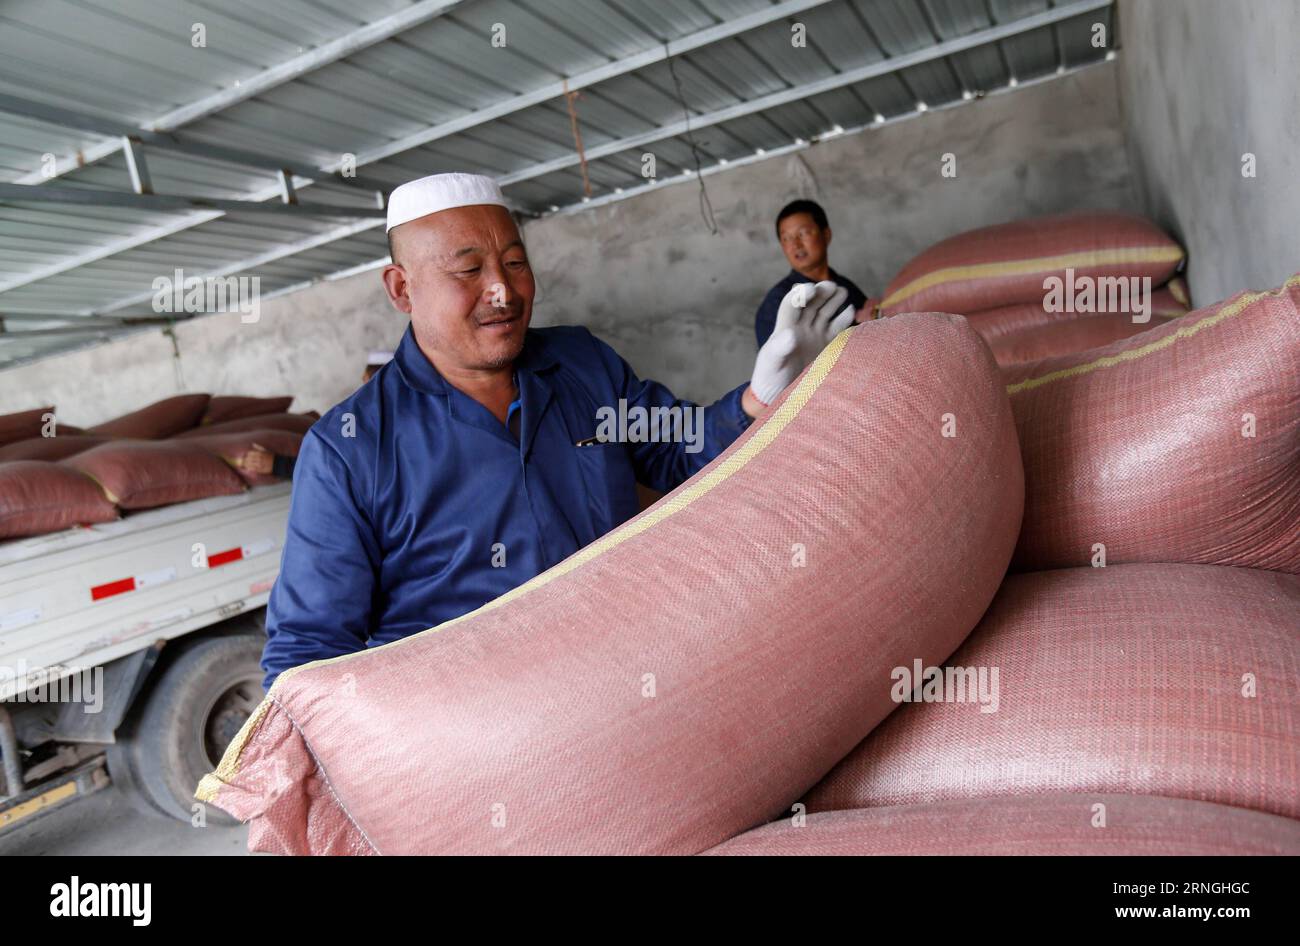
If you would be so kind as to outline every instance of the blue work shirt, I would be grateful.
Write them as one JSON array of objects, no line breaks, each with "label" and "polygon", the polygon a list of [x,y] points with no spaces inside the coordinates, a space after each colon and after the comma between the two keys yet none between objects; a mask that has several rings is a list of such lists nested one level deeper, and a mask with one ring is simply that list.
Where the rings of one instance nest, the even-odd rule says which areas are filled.
[{"label": "blue work shirt", "polygon": [[640,380],[621,357],[583,327],[530,329],[515,367],[520,419],[518,438],[486,408],[445,381],[422,353],[409,326],[394,358],[349,398],[326,413],[305,435],[295,469],[290,512],[280,572],[267,605],[267,640],[262,663],[267,688],[285,668],[395,641],[466,613],[520,585],[638,513],[637,481],[663,492],[678,486],[723,451],[751,423],[741,406],[744,384],[703,410],[702,450],[690,454],[684,442],[575,444],[597,436],[601,406],[694,408],[657,382]]},{"label": "blue work shirt", "polygon": [[[769,290],[756,312],[755,327],[758,348],[762,346],[773,333],[780,304],[792,288],[797,284],[813,282],[807,277],[791,269],[789,274]],[[858,310],[866,304],[867,297],[855,284],[831,269],[828,277],[838,285],[848,290],[848,301]]]}]

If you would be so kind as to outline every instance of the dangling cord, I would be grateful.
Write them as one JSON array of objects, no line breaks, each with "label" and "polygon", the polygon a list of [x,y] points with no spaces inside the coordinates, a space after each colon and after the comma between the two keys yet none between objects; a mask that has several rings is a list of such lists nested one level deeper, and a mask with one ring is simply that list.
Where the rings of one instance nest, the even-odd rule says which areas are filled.
[{"label": "dangling cord", "polygon": [[585,196],[590,199],[592,192],[588,172],[587,163],[578,124],[578,120],[574,102],[578,97],[578,93],[569,91],[566,78],[563,82],[564,95],[571,123],[571,127],[579,160]]},{"label": "dangling cord", "polygon": [[173,349],[173,370],[177,390],[185,391],[185,385],[181,355],[177,336],[174,329],[175,322],[169,319],[166,327],[162,329],[162,334],[170,339]]},{"label": "dangling cord", "polygon": [[673,57],[669,50],[669,46],[665,42],[665,51],[670,74],[673,80],[678,100],[683,109],[685,120],[685,131],[684,136],[690,148],[699,185],[699,197],[701,217],[712,235],[718,235],[719,230],[701,169],[700,150],[696,143],[690,125],[690,111],[687,105],[680,80],[675,70]]}]

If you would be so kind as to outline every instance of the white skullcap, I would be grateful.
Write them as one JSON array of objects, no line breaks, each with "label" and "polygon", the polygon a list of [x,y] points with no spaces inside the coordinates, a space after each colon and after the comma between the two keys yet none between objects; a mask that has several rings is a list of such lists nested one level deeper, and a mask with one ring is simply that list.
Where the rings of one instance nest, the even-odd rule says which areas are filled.
[{"label": "white skullcap", "polygon": [[454,172],[431,175],[400,185],[388,197],[386,231],[412,220],[448,209],[476,205],[490,205],[507,206],[503,193],[494,179],[483,175]]}]

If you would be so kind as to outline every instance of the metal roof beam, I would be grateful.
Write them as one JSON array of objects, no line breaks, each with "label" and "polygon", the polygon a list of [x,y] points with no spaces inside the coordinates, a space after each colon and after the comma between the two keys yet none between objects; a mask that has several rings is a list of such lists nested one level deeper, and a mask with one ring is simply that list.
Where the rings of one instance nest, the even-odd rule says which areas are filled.
[{"label": "metal roof beam", "polygon": [[143,147],[138,140],[128,137],[122,137],[122,150],[127,162],[128,170],[134,192],[138,194],[149,194],[154,193],[148,167],[143,151]]},{"label": "metal roof beam", "polygon": [[[568,87],[575,90],[628,73],[685,52],[706,46],[827,3],[832,0],[786,0],[767,9],[702,30],[655,48],[570,77]],[[357,166],[378,162],[393,155],[563,95],[565,83],[556,83],[471,113],[358,156]],[[167,237],[221,217],[221,212],[207,211],[115,241],[103,247],[93,249],[0,284],[0,293],[32,283]],[[313,176],[324,172],[335,173],[342,167],[341,163],[300,175],[305,179],[294,182],[298,190],[311,185]],[[248,195],[248,199],[260,201],[283,197],[279,184]],[[89,163],[105,155],[94,156],[92,148],[92,154],[75,156],[79,163]],[[37,174],[20,179],[17,183],[40,183],[44,178]],[[273,169],[293,168],[279,161]],[[15,101],[13,97],[0,95],[0,102]],[[114,153],[120,148],[115,142],[107,153]],[[176,146],[176,135],[170,135],[172,146]],[[159,118],[154,124],[163,127]]]},{"label": "metal roof beam", "polygon": [[788,0],[768,8],[709,27],[646,51],[614,61],[568,78],[566,82],[553,83],[412,134],[357,156],[357,165],[374,163],[544,102],[564,96],[566,89],[571,92],[665,61],[673,56],[716,43],[825,4],[832,0]]},{"label": "metal roof beam", "polygon": [[[787,104],[1002,40],[1080,15],[1110,6],[1114,0],[1077,0],[1071,3],[908,53],[892,57],[835,75],[704,114],[656,128],[649,131],[585,149],[585,158],[588,162],[714,125]],[[579,164],[582,159],[576,152],[499,177],[498,182],[502,187],[539,177]]]},{"label": "metal roof beam", "polygon": [[0,182],[0,201],[31,203],[52,203],[91,206],[108,206],[159,212],[178,210],[219,210],[225,213],[278,213],[298,216],[356,218],[385,217],[386,211],[377,207],[347,207],[331,205],[219,199],[215,198],[154,194],[60,186],[37,186]]},{"label": "metal roof beam", "polygon": [[424,0],[343,35],[294,58],[281,63],[235,85],[166,113],[145,125],[150,130],[161,131],[194,122],[277,87],[422,24],[465,4],[469,0]]},{"label": "metal roof beam", "polygon": [[[131,133],[168,131],[199,120],[254,96],[259,95],[451,11],[469,0],[426,0],[361,27],[309,51],[265,70],[228,88],[175,109],[132,129]],[[66,170],[56,171],[56,177],[107,158],[121,150],[115,134],[113,139],[98,142],[63,158],[57,164]],[[39,171],[18,179],[18,183],[40,184],[45,179]]]},{"label": "metal roof beam", "polygon": [[62,322],[80,326],[93,327],[110,327],[145,325],[155,322],[164,323],[179,321],[178,317],[156,318],[147,316],[135,317],[111,317],[89,316],[70,311],[47,312],[33,311],[18,311],[0,310],[0,323],[9,322]]},{"label": "metal roof beam", "polygon": [[[553,213],[568,215],[584,212],[595,208],[641,196],[653,190],[697,180],[695,170],[689,169],[671,177],[662,177],[586,200],[578,200],[558,207]],[[702,167],[697,175],[706,177],[774,158],[803,151],[829,139],[812,135],[810,139],[799,139],[787,145],[762,150],[749,155]],[[988,91],[987,95],[996,96],[1035,86],[1100,65],[1105,61],[1098,59],[1036,78]],[[848,128],[833,135],[852,134],[880,128],[915,119],[924,113],[918,110]],[[963,98],[940,104],[926,111],[941,111],[967,105],[970,100]]]},{"label": "metal roof beam", "polygon": [[[384,219],[360,221],[356,223],[339,227],[265,252],[202,274],[202,279],[221,278],[252,270],[258,267],[347,238],[383,225]],[[152,299],[156,292],[151,288],[86,313],[88,315],[96,315],[113,312]]]},{"label": "metal roof beam", "polygon": [[[112,136],[113,140],[104,142],[105,155],[123,151],[127,140],[159,149],[180,152],[198,157],[264,169],[277,173],[284,169],[307,180],[317,180],[328,175],[330,181],[350,188],[388,192],[392,185],[379,180],[343,174],[339,171],[229,147],[190,140],[173,133],[151,131],[61,107],[33,101],[5,93],[0,93],[0,111],[23,116],[67,128],[76,128]],[[25,184],[41,184],[52,179],[36,173],[19,179],[14,183]]]},{"label": "metal roof beam", "polygon": [[[222,211],[202,211],[188,214],[166,224],[151,228],[142,233],[138,232],[103,244],[0,283],[0,294],[140,247],[224,216]],[[279,184],[249,196],[253,200],[265,200],[280,194]]]},{"label": "metal roof beam", "polygon": [[72,335],[99,334],[108,334],[134,330],[139,326],[125,324],[113,326],[101,326],[93,325],[82,327],[65,327],[36,329],[14,332],[6,329],[0,330],[0,341],[18,341],[39,338]]}]

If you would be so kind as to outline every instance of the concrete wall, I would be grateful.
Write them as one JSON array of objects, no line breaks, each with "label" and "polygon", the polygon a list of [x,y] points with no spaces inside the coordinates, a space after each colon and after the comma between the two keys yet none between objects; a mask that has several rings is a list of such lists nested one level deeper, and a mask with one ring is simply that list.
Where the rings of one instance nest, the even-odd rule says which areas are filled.
[{"label": "concrete wall", "polygon": [[[870,294],[879,292],[901,264],[930,243],[964,229],[1029,215],[1074,209],[1130,207],[1135,197],[1121,130],[1115,62],[1052,80],[822,143],[792,156],[770,158],[705,178],[721,232],[712,236],[701,221],[697,183],[672,184],[625,201],[528,223],[524,234],[540,284],[534,324],[583,323],[618,349],[641,375],[660,379],[685,398],[710,399],[748,378],[754,357],[753,314],[765,291],[788,271],[773,233],[773,217],[784,202],[804,195],[826,205],[834,231],[830,261]],[[326,408],[353,390],[367,349],[393,346],[405,326],[400,316],[389,309],[374,271],[265,302],[259,324],[241,325],[238,315],[213,315],[177,327],[178,361],[168,339],[152,332],[0,372],[0,403],[13,410],[54,401],[68,423],[94,423],[181,390],[258,394],[297,393],[296,409]],[[943,153],[956,155],[958,177],[946,180],[939,172]]]},{"label": "concrete wall", "polygon": [[[1124,122],[1138,192],[1147,213],[1177,235],[1189,250],[1188,277],[1196,305],[1210,304],[1243,289],[1268,289],[1300,270],[1300,65],[1300,4],[1294,0],[1120,0],[1120,38],[1127,51],[1118,58]],[[1256,178],[1242,177],[1243,153],[1255,154]]]}]

